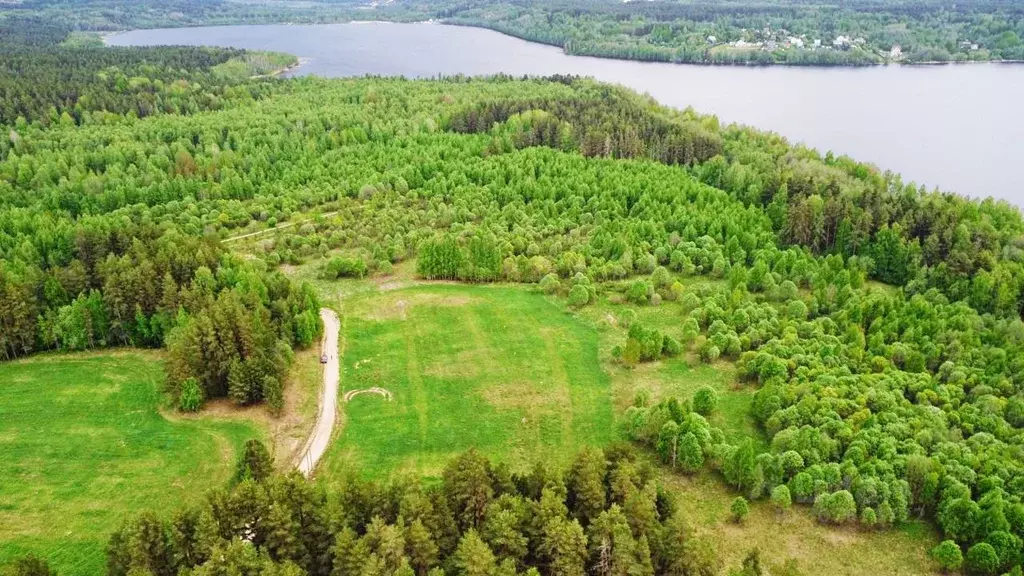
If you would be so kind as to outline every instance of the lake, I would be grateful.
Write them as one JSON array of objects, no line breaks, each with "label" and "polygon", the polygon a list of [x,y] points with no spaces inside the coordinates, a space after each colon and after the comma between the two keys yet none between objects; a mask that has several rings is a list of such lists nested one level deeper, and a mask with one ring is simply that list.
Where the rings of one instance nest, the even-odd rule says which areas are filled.
[{"label": "lake", "polygon": [[307,59],[293,74],[315,74],[323,76],[398,75],[415,78],[457,74],[475,75],[501,73],[516,75],[577,74],[620,84],[651,95],[663,104],[715,114],[725,122],[737,122],[780,133],[795,142],[850,156],[902,174],[905,180],[973,196],[995,196],[1024,207],[1021,163],[1024,158],[1024,64],[982,64],[935,66],[890,66],[865,68],[717,67],[652,63],[570,56],[558,48],[527,42],[488,30],[435,24],[350,23],[306,26],[272,25],[140,30],[113,35],[106,41],[112,45],[210,45],[282,51]]}]

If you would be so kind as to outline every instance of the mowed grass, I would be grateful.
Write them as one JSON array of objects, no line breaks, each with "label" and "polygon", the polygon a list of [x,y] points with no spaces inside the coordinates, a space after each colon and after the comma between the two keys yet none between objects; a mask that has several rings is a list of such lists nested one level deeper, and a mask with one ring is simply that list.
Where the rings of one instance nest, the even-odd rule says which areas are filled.
[{"label": "mowed grass", "polygon": [[0,365],[0,564],[30,552],[47,558],[62,576],[102,574],[105,562],[104,547],[109,536],[123,521],[147,509],[165,515],[185,504],[200,500],[208,489],[228,481],[237,454],[246,439],[265,436],[256,425],[243,421],[219,421],[204,417],[171,421],[159,412],[164,398],[159,389],[163,379],[159,354],[137,350],[63,355],[49,354]]},{"label": "mowed grass", "polygon": [[565,464],[583,445],[603,445],[615,436],[609,377],[599,366],[597,332],[562,307],[523,287],[429,284],[354,295],[343,302],[342,391],[381,387],[394,393],[392,402],[375,395],[359,395],[343,405],[345,424],[328,453],[319,473],[329,478],[347,470],[357,470],[373,478],[404,471],[427,477],[438,476],[447,460],[472,446],[523,471],[539,459]]}]

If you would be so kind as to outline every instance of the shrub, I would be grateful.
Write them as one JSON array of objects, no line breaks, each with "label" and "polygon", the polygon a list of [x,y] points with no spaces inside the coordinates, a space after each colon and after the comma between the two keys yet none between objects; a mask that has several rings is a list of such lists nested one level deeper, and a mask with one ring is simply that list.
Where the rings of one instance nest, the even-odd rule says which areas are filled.
[{"label": "shrub", "polygon": [[704,455],[699,442],[695,434],[691,432],[687,432],[682,437],[677,448],[678,456],[677,460],[684,473],[695,473],[703,467],[704,463]]},{"label": "shrub", "polygon": [[792,501],[791,495],[789,489],[786,485],[779,485],[774,488],[771,493],[770,499],[773,505],[780,513],[786,511],[791,507]]},{"label": "shrub", "polygon": [[636,342],[639,346],[640,353],[639,358],[640,361],[652,361],[658,359],[664,348],[664,337],[660,331],[652,328],[647,328],[638,323],[634,323],[629,327],[627,346],[629,342]]},{"label": "shrub", "polygon": [[730,507],[733,519],[736,523],[741,523],[749,513],[749,506],[747,501],[744,497],[740,496],[734,499]]},{"label": "shrub", "polygon": [[841,490],[831,494],[827,493],[819,495],[815,501],[814,508],[816,514],[819,520],[837,524],[844,524],[856,518],[857,513],[857,509],[855,501],[851,493],[846,490]]},{"label": "shrub", "polygon": [[653,289],[649,283],[643,280],[635,280],[630,286],[627,291],[626,296],[627,300],[636,304],[647,304],[653,291]]},{"label": "shrub", "polygon": [[635,310],[629,309],[625,309],[619,314],[618,321],[621,326],[628,328],[635,322],[637,318],[637,314]]},{"label": "shrub", "polygon": [[684,292],[679,300],[682,308],[685,313],[687,313],[700,307],[702,303],[700,298],[694,292]]},{"label": "shrub", "polygon": [[878,522],[876,513],[874,509],[870,507],[865,507],[862,511],[860,519],[861,524],[867,528],[874,528]]},{"label": "shrub", "polygon": [[967,572],[972,575],[981,576],[990,576],[996,574],[999,568],[1000,560],[993,546],[987,543],[984,542],[973,545],[968,551],[965,563]]},{"label": "shrub", "polygon": [[577,284],[569,291],[568,300],[569,305],[578,308],[587,305],[590,300],[590,292],[587,287],[581,284]]},{"label": "shrub", "polygon": [[703,361],[707,363],[712,363],[719,359],[721,353],[720,349],[709,341],[708,341],[701,347],[700,356]]},{"label": "shrub", "polygon": [[0,574],[7,576],[57,576],[56,570],[52,569],[47,560],[38,557],[30,553],[9,565],[7,570],[0,571]]},{"label": "shrub", "polygon": [[184,412],[196,412],[201,409],[204,403],[204,394],[202,388],[196,378],[187,378],[181,385],[179,396],[179,409]]},{"label": "shrub", "polygon": [[630,337],[622,349],[621,355],[621,359],[624,365],[631,367],[639,363],[641,359],[642,352],[640,343]]},{"label": "shrub", "polygon": [[367,272],[367,264],[360,258],[334,257],[328,261],[324,267],[322,275],[325,279],[334,279],[346,277],[359,278],[366,276]]},{"label": "shrub", "polygon": [[670,336],[666,335],[663,341],[663,349],[662,351],[665,356],[674,357],[679,355],[682,351],[682,346],[678,340]]},{"label": "shrub", "polygon": [[662,266],[658,266],[652,273],[650,279],[655,289],[664,287],[669,285],[671,281],[671,277],[667,269]]},{"label": "shrub", "polygon": [[270,412],[275,416],[279,416],[284,408],[283,386],[279,379],[271,375],[268,375],[263,378],[262,389],[263,396],[268,405]]},{"label": "shrub", "polygon": [[560,288],[560,282],[557,275],[553,273],[549,273],[543,277],[539,283],[539,286],[542,291],[547,294],[555,294]]},{"label": "shrub", "polygon": [[703,416],[708,416],[717,408],[717,394],[710,386],[703,386],[694,393],[693,400],[693,407],[694,411]]},{"label": "shrub", "polygon": [[931,556],[939,565],[943,571],[947,572],[956,571],[960,569],[963,563],[963,556],[960,548],[953,540],[945,540],[931,550]]}]

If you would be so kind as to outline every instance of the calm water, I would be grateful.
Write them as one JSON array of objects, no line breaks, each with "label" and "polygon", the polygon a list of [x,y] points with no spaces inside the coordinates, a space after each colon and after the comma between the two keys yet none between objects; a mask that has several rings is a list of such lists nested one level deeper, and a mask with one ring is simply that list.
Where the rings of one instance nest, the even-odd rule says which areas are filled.
[{"label": "calm water", "polygon": [[294,73],[328,76],[393,75],[416,77],[457,74],[477,75],[498,73],[544,75],[559,73],[591,76],[648,93],[664,104],[714,113],[727,122],[738,122],[779,132],[793,141],[853,157],[903,174],[905,180],[975,196],[996,196],[1024,206],[1024,186],[1021,182],[1024,147],[1024,65],[979,64],[955,66],[847,68],[756,68],[688,66],[567,56],[558,48],[530,43],[487,30],[429,24],[356,23],[312,26],[272,25],[143,30],[114,35],[107,41],[113,45],[212,45],[285,51],[309,60]]}]

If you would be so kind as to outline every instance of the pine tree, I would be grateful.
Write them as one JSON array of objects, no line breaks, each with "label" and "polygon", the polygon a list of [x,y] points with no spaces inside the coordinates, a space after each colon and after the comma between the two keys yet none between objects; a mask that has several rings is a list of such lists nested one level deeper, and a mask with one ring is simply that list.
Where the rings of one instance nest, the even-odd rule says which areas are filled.
[{"label": "pine tree", "polygon": [[598,449],[587,448],[580,452],[574,461],[567,479],[568,496],[574,514],[584,527],[606,507],[605,481],[607,466],[604,453]]},{"label": "pine tree", "polygon": [[456,573],[463,576],[493,576],[497,567],[496,558],[486,543],[480,538],[475,529],[469,529],[463,536],[454,554],[453,563],[456,569]]},{"label": "pine tree", "polygon": [[368,546],[351,528],[345,527],[336,537],[333,553],[333,565],[332,576],[359,576],[362,572],[363,567],[367,562],[370,554]]},{"label": "pine tree", "polygon": [[438,562],[438,548],[433,538],[420,519],[415,519],[408,527],[405,534],[406,550],[410,565],[418,576],[423,576]]},{"label": "pine tree", "polygon": [[302,547],[298,539],[299,528],[287,508],[279,504],[271,504],[269,513],[260,527],[264,534],[263,541],[263,546],[275,561],[296,560],[300,556]]}]

